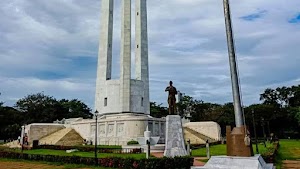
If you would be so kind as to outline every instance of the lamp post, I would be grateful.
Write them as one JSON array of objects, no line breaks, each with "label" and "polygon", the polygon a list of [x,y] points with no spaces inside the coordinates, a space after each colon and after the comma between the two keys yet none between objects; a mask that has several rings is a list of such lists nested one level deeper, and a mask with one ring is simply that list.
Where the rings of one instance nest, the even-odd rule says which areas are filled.
[{"label": "lamp post", "polygon": [[263,132],[264,141],[264,145],[266,148],[266,139],[265,126],[265,121],[263,117],[261,119],[261,124]]},{"label": "lamp post", "polygon": [[25,136],[25,128],[26,124],[25,124],[20,128],[22,128],[21,135],[21,141],[20,139],[21,147],[21,152],[23,153],[24,148]]},{"label": "lamp post", "polygon": [[253,124],[254,133],[256,145],[256,153],[259,154],[258,145],[258,143],[256,131],[255,118],[254,111],[252,108],[252,112]]},{"label": "lamp post", "polygon": [[98,112],[96,109],[95,114],[95,165],[98,165],[97,152],[97,125],[98,127],[97,122],[98,116]]}]

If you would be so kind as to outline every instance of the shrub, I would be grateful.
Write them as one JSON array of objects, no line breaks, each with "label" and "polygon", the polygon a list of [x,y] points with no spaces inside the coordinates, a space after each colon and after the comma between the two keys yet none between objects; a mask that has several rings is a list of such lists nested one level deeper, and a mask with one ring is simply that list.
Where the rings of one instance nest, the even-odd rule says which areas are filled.
[{"label": "shrub", "polygon": [[273,163],[275,162],[275,158],[277,154],[279,146],[279,142],[277,141],[273,143],[271,147],[268,147],[266,152],[262,154],[262,156],[267,163]]},{"label": "shrub", "polygon": [[139,144],[138,141],[132,140],[130,141],[129,142],[128,140],[127,145],[134,145]]}]

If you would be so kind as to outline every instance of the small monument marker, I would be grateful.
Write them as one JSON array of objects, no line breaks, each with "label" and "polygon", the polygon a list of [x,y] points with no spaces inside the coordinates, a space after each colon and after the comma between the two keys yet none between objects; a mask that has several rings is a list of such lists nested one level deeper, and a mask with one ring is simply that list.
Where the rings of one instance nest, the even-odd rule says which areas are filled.
[{"label": "small monument marker", "polygon": [[147,128],[145,132],[144,133],[144,137],[138,137],[137,139],[140,145],[144,146],[147,145],[146,158],[148,159],[150,156],[150,145],[156,145],[158,142],[160,137],[151,137],[151,131],[148,130],[148,125]]}]

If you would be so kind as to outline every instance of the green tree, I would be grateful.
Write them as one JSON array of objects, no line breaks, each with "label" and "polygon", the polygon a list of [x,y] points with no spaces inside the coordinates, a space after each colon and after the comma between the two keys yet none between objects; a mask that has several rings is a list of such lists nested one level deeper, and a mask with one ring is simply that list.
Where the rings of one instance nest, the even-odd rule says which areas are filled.
[{"label": "green tree", "polygon": [[269,120],[270,126],[275,132],[281,136],[285,137],[288,135],[285,133],[294,133],[300,130],[299,118],[300,96],[300,85],[295,86],[288,87],[284,86],[282,87],[278,87],[275,89],[267,89],[260,95],[260,99],[263,101],[263,105],[269,105],[269,107],[261,106],[257,111],[259,116]]},{"label": "green tree", "polygon": [[62,107],[64,112],[64,116],[63,118],[81,117],[84,118],[92,118],[93,116],[94,115],[90,112],[92,111],[86,104],[79,100],[75,99],[70,100],[64,99],[63,99],[59,101],[59,103]]},{"label": "green tree", "polygon": [[[1,109],[4,103],[5,102],[0,101],[0,109]],[[1,93],[0,91],[0,95],[1,97]]]},{"label": "green tree", "polygon": [[162,106],[162,104],[158,104],[155,102],[150,102],[150,115],[154,117],[159,118],[164,117],[168,115],[168,111],[167,108]]},{"label": "green tree", "polygon": [[20,128],[22,121],[23,123],[23,117],[25,116],[22,116],[21,112],[11,107],[6,106],[2,106],[0,110],[0,139],[17,138],[17,137],[20,133]]},{"label": "green tree", "polygon": [[225,134],[226,127],[227,125],[234,126],[235,124],[234,107],[232,102],[228,102],[230,103],[226,103],[220,107],[218,111],[220,112],[219,117],[214,121],[216,122],[221,126],[223,134],[224,132]]},{"label": "green tree", "polygon": [[264,104],[267,104],[276,105],[280,107],[286,107],[293,106],[291,107],[300,106],[300,85],[297,86],[293,86],[289,87],[284,86],[282,87],[278,87],[275,89],[267,88],[260,96],[260,100],[262,100]]},{"label": "green tree", "polygon": [[298,122],[298,123],[300,127],[300,107],[298,107],[295,112],[295,116]]},{"label": "green tree", "polygon": [[58,101],[54,97],[46,95],[43,93],[38,93],[29,95],[17,101],[14,108],[6,106],[0,105],[0,139],[16,138],[20,133],[21,126],[25,124],[36,123],[51,123],[58,119],[60,120],[64,118],[77,118],[75,117],[91,118],[92,116],[91,109],[85,104],[81,101],[76,99],[70,100],[63,99]]},{"label": "green tree", "polygon": [[291,94],[293,96],[289,98],[289,105],[292,107],[299,107],[300,105],[300,85],[296,86],[292,86],[290,90],[291,90]]},{"label": "green tree", "polygon": [[189,115],[194,114],[194,109],[195,101],[192,97],[185,95],[184,95],[179,103],[176,104],[178,105],[176,105],[180,116],[183,117],[187,117]]},{"label": "green tree", "polygon": [[300,127],[300,107],[290,107],[289,106],[288,111],[293,119],[294,116],[295,119],[295,121],[296,119]]},{"label": "green tree", "polygon": [[21,99],[16,102],[15,107],[17,110],[21,111],[26,118],[24,123],[28,124],[36,122],[41,122],[43,123],[52,122],[58,118],[60,113],[62,113],[60,111],[62,108],[58,101],[54,98],[51,96],[46,95],[43,93],[38,93],[36,94],[32,94],[25,97]]},{"label": "green tree", "polygon": [[268,88],[268,89],[265,90],[264,93],[263,92],[260,96],[260,100],[263,101],[264,104],[277,105],[279,106],[278,102],[279,96],[279,94],[276,90]]},{"label": "green tree", "polygon": [[70,100],[63,99],[61,100],[57,100],[51,96],[45,95],[42,93],[39,93],[35,94],[29,95],[17,101],[16,105],[15,106],[19,111],[23,112],[26,117],[25,123],[41,122],[46,123],[52,122],[58,119],[67,118],[73,118],[77,117],[90,118],[92,117],[91,110],[87,105],[80,101],[76,99]]}]

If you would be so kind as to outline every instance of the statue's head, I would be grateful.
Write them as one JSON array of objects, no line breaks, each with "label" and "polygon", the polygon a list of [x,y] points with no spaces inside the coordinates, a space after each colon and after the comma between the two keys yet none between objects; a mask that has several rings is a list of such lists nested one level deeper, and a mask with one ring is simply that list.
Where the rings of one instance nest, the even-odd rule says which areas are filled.
[{"label": "statue's head", "polygon": [[169,83],[171,87],[173,83],[173,82],[171,80]]}]

